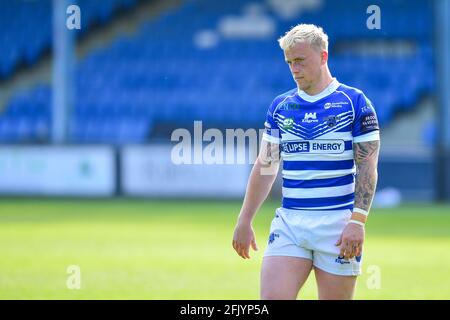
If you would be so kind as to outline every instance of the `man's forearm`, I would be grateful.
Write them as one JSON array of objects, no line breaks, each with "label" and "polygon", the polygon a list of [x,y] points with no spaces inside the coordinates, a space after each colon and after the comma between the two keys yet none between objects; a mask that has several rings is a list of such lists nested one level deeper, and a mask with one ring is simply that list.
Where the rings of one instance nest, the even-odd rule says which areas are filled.
[{"label": "man's forearm", "polygon": [[[239,215],[239,221],[246,223],[250,223],[255,215],[257,211],[267,197],[276,178],[276,174],[265,174],[262,172],[264,168],[259,159],[258,159],[252,169],[248,183],[245,197],[241,211]],[[277,166],[279,164],[271,164]]]},{"label": "man's forearm", "polygon": [[[375,192],[378,178],[377,168],[379,147],[379,141],[375,141],[373,142],[368,142],[355,144],[355,158],[357,169],[355,184],[355,198],[354,207],[369,212],[371,207]],[[352,217],[362,222],[366,222],[367,216],[363,214],[354,212]]]},{"label": "man's forearm", "polygon": [[[369,212],[371,207],[375,192],[378,178],[377,167],[370,164],[364,164],[359,166],[357,176],[356,174],[355,189],[355,200],[354,207]],[[361,219],[362,217],[364,223],[366,219],[363,214],[355,214]]]}]

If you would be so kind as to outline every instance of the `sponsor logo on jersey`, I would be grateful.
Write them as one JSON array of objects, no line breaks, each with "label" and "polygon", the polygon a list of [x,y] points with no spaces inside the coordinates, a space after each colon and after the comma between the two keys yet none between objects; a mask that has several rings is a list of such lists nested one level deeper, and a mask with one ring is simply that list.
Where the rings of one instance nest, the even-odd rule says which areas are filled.
[{"label": "sponsor logo on jersey", "polygon": [[366,113],[372,111],[371,107],[369,106],[365,106],[361,108],[361,112],[364,113]]},{"label": "sponsor logo on jersey", "polygon": [[281,145],[281,151],[287,154],[301,153],[322,154],[342,154],[345,150],[345,142],[342,140],[332,140],[318,139],[316,140],[306,140],[283,142]]},{"label": "sponsor logo on jersey", "polygon": [[374,130],[379,130],[379,125],[376,113],[374,108],[370,100],[366,97],[365,98],[366,105],[361,108],[361,112],[362,114],[360,119],[361,132],[373,131]]},{"label": "sponsor logo on jersey", "polygon": [[304,119],[301,121],[304,122],[309,123],[318,122],[317,117],[317,113],[315,112],[313,113],[305,113]]},{"label": "sponsor logo on jersey", "polygon": [[292,103],[284,103],[277,109],[280,110],[299,110],[301,109],[301,105],[300,104]]},{"label": "sponsor logo on jersey", "polygon": [[361,132],[371,131],[376,130],[380,129],[379,128],[378,120],[376,114],[373,112],[368,113],[370,114],[364,115],[361,119]]},{"label": "sponsor logo on jersey", "polygon": [[310,152],[310,146],[309,141],[303,141],[301,142],[285,142],[281,144],[281,150],[286,153],[306,153]]},{"label": "sponsor logo on jersey", "polygon": [[292,129],[294,121],[294,119],[292,118],[287,118],[283,120],[283,129],[287,130]]},{"label": "sponsor logo on jersey", "polygon": [[324,109],[329,110],[327,109],[334,108],[340,108],[344,105],[348,105],[348,102],[329,102],[324,104]]}]

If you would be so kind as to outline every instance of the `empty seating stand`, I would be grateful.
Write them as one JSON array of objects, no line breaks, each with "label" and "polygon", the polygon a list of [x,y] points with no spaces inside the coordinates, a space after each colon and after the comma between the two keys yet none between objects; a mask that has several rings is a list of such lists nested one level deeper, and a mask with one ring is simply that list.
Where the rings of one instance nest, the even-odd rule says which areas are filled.
[{"label": "empty seating stand", "polygon": [[[367,8],[373,1],[351,0],[345,2],[326,0],[315,10],[307,10],[295,17],[286,20],[265,2],[260,2],[263,14],[273,20],[276,30],[265,38],[230,38],[220,35],[217,24],[227,15],[241,16],[246,5],[255,2],[248,0],[212,1],[204,0],[184,2],[182,6],[144,22],[136,33],[129,37],[120,36],[107,47],[95,50],[77,64],[76,87],[77,96],[70,131],[72,141],[80,143],[140,143],[152,138],[152,129],[155,125],[174,124],[192,127],[193,120],[202,120],[208,124],[220,127],[262,127],[269,104],[274,97],[295,87],[282,53],[275,40],[292,26],[300,22],[320,24],[330,36],[330,67],[332,74],[342,82],[362,89],[375,105],[382,125],[388,123],[397,111],[412,108],[421,97],[434,89],[433,50],[431,45],[432,15],[431,5],[428,1],[412,0],[377,1],[382,10],[382,29],[370,31],[366,26]],[[44,141],[48,137],[51,119],[51,89],[47,86],[39,85],[27,92],[18,92],[9,103],[0,121],[0,140],[5,141]],[[378,40],[388,41],[410,41],[415,49],[408,53],[399,55],[383,54],[359,54],[354,51],[336,50],[341,42],[353,43]],[[218,37],[213,45],[207,48],[199,48],[193,39],[203,30],[213,31]],[[114,5],[104,7],[95,1],[85,1],[91,5],[92,15],[107,21]],[[101,1],[101,3],[130,4],[134,1],[117,1]]]}]

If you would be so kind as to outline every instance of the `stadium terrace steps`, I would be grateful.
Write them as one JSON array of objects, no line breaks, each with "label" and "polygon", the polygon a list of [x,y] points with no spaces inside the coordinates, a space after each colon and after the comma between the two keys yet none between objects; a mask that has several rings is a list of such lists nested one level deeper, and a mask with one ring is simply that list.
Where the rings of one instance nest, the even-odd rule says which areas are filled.
[{"label": "stadium terrace steps", "polygon": [[[396,112],[412,108],[423,95],[432,91],[434,87],[433,54],[430,34],[423,25],[431,25],[431,7],[424,2],[416,0],[380,1],[383,8],[383,29],[372,31],[365,28],[366,9],[370,1],[351,0],[352,4],[343,8],[331,0],[323,1],[316,11],[305,11],[294,19],[280,18],[273,7],[262,6],[261,14],[275,21],[276,33],[266,38],[229,38],[220,33],[219,27],[221,19],[229,16],[240,17],[252,1],[240,0],[213,2],[204,0],[184,2],[182,6],[162,13],[155,19],[150,17],[141,24],[137,32],[129,37],[119,36],[106,47],[90,52],[78,63],[76,83],[77,92],[83,93],[76,102],[72,141],[77,142],[106,142],[111,143],[144,142],[150,137],[152,124],[160,122],[182,124],[189,128],[195,119],[231,127],[261,127],[269,105],[274,97],[295,87],[276,39],[298,21],[313,22],[324,27],[330,36],[330,68],[339,81],[362,89],[375,105],[382,125],[389,123]],[[406,39],[414,43],[416,50],[404,55],[357,54],[340,50],[335,52],[334,46],[343,40],[347,42],[376,39],[399,39]],[[33,89],[17,102],[11,101],[15,113],[23,106],[23,114],[40,89]],[[197,46],[195,41],[197,34],[209,29],[209,35],[214,39],[211,46],[205,49]],[[133,126],[137,119],[144,120],[148,126],[146,130],[137,125]],[[30,116],[41,119],[50,112],[43,107],[42,114]],[[359,29],[354,26],[359,23],[364,23]],[[420,78],[416,74],[429,75]],[[411,21],[406,28],[406,21]]]},{"label": "stadium terrace steps", "polygon": [[[2,94],[0,98],[0,121],[0,143],[35,143],[48,142],[50,136],[51,110],[51,89],[49,85],[51,74],[51,56],[39,60],[36,65],[20,69],[2,83]],[[157,14],[161,10],[172,7],[177,5],[177,0],[158,3],[154,0],[134,0],[130,1],[122,0],[124,2],[137,4],[136,6],[124,14],[118,15],[109,23],[96,27],[84,28],[89,30],[77,44],[77,57],[82,61],[93,52],[110,44],[111,39],[124,38],[129,34],[135,32],[133,26],[139,24],[141,20]],[[130,127],[135,127],[138,135],[142,136],[140,125],[134,126],[128,126],[126,132],[122,134],[125,138],[137,136],[132,132],[128,132]],[[90,142],[95,135],[95,131],[92,135],[92,125],[81,136],[80,141],[85,141],[87,136]],[[136,123],[136,119],[132,118],[115,123],[118,128],[123,128],[130,124]],[[77,134],[81,125],[80,121],[74,119],[70,132]],[[22,123],[21,127],[28,126],[27,130],[20,129],[17,123]],[[136,138],[126,141],[141,141]],[[83,102],[84,95],[78,95]],[[151,128],[151,124],[147,123],[146,128]],[[103,127],[98,130],[102,135]],[[30,109],[36,110],[30,113]],[[125,130],[117,130],[118,133]]]},{"label": "stadium terrace steps", "polygon": [[[0,52],[0,79],[4,79],[12,74],[19,66],[23,65],[30,66],[36,63],[45,51],[50,49],[52,42],[52,0],[29,1],[21,0],[2,2],[2,10],[0,10],[0,47],[9,49]],[[122,8],[129,8],[137,3],[138,0],[110,0],[106,1],[96,0],[79,0],[78,5],[83,8],[82,15],[82,24],[80,32],[76,32],[78,37],[87,32],[93,24],[98,23],[102,24],[110,20],[114,12]]]}]

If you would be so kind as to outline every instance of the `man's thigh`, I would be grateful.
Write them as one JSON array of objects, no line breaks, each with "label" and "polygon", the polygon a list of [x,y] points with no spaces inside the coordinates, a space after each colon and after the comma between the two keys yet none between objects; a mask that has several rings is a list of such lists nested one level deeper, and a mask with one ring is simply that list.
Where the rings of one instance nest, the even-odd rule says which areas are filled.
[{"label": "man's thigh", "polygon": [[312,268],[312,260],[304,258],[285,256],[267,256],[263,258],[261,274],[261,292],[260,290],[261,299],[266,300],[295,300],[300,289],[307,279]]},{"label": "man's thigh", "polygon": [[315,274],[318,290],[318,294],[319,300],[349,300],[353,299],[356,284],[357,276],[345,275],[337,275],[329,273],[317,267],[314,267]]}]

